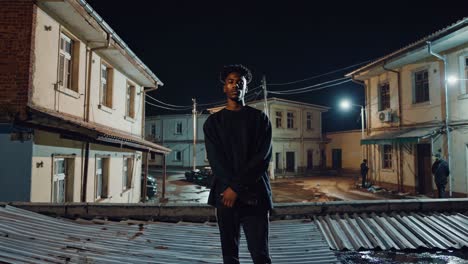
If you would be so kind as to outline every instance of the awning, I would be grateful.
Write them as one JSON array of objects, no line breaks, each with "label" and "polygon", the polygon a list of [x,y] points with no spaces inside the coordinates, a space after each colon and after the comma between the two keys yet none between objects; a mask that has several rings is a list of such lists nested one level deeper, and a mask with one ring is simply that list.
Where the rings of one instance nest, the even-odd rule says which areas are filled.
[{"label": "awning", "polygon": [[361,139],[361,145],[377,144],[382,145],[386,144],[403,143],[418,143],[422,140],[432,137],[440,133],[440,127],[425,127],[423,128],[418,128],[401,130],[391,131],[384,132],[376,135],[370,136],[365,139]]},{"label": "awning", "polygon": [[104,143],[123,146],[138,150],[166,154],[172,151],[170,149],[149,141],[145,140],[141,137],[136,135],[132,135],[124,131],[117,130],[117,129],[90,122],[85,122],[72,116],[62,113],[55,112],[41,107],[36,106],[29,108],[31,115],[29,120],[25,120],[21,125],[31,126],[57,133],[68,138],[103,144]]}]

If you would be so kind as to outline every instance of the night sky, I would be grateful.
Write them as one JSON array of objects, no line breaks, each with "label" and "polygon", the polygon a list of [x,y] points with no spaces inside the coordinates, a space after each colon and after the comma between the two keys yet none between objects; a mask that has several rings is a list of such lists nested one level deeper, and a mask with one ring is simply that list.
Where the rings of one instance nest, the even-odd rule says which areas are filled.
[{"label": "night sky", "polygon": [[[328,75],[287,86],[274,86],[269,84],[289,82],[304,79],[381,57],[437,31],[468,15],[468,1],[300,1],[146,1],[142,0],[119,1],[87,0],[90,4],[119,35],[139,57],[165,84],[150,95],[167,103],[184,106],[191,105],[191,98],[195,97],[200,104],[223,100],[222,86],[217,77],[223,65],[242,63],[252,70],[254,78],[249,88],[260,86],[262,75],[266,75],[268,90],[295,89],[342,77],[346,73],[350,72],[352,68]],[[346,97],[358,104],[364,104],[363,87],[351,82],[319,91],[296,95],[285,95],[276,97],[333,107],[323,118],[324,131],[360,129],[359,112],[358,106],[348,113],[338,109],[339,100]],[[147,105],[147,115],[166,113],[190,113],[190,111],[168,111]]]}]

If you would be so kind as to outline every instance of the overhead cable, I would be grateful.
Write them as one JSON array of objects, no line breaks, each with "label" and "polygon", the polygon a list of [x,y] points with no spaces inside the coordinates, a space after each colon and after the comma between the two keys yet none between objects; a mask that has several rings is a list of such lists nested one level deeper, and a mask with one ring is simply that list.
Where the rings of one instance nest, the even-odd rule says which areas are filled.
[{"label": "overhead cable", "polygon": [[349,82],[351,82],[351,79],[348,79],[348,80],[324,86],[319,86],[321,87],[311,89],[295,91],[292,90],[288,91],[268,91],[269,94],[282,94],[284,95],[297,94],[309,92],[321,90],[326,88],[335,86],[343,84]]},{"label": "overhead cable", "polygon": [[289,82],[281,83],[268,83],[268,85],[275,86],[286,85],[293,84],[309,80],[317,78],[328,75],[334,73],[338,72],[364,64],[372,61],[373,60],[369,60],[362,62],[349,66],[339,69],[321,74],[310,77],[303,79]]},{"label": "overhead cable", "polygon": [[190,105],[182,106],[169,104],[159,100],[152,97],[147,94],[146,93],[146,97],[147,97],[161,104],[165,105],[169,107],[178,108],[184,108],[191,107]]},{"label": "overhead cable", "polygon": [[165,109],[167,110],[176,111],[182,111],[191,110],[192,108],[193,107],[188,107],[183,109],[171,108],[164,106],[154,104],[147,101],[146,102],[146,103],[152,106]]}]

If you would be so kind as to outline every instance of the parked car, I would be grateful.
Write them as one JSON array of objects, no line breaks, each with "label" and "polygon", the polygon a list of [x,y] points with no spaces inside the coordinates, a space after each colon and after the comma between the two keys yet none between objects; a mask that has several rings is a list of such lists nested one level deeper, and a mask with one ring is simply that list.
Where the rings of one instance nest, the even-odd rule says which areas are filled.
[{"label": "parked car", "polygon": [[[148,200],[153,199],[156,197],[157,191],[157,183],[156,178],[150,175],[147,175],[146,194]],[[141,186],[144,186],[144,175],[142,175],[141,180]]]},{"label": "parked car", "polygon": [[194,169],[196,170],[186,171],[185,173],[185,177],[187,181],[192,182],[194,181],[195,175],[200,173],[200,170],[198,169]]},{"label": "parked car", "polygon": [[213,174],[211,168],[212,167],[204,167],[202,170],[198,169],[185,172],[185,176],[187,180],[187,181],[196,183],[196,184],[207,187],[210,187],[213,178]]}]

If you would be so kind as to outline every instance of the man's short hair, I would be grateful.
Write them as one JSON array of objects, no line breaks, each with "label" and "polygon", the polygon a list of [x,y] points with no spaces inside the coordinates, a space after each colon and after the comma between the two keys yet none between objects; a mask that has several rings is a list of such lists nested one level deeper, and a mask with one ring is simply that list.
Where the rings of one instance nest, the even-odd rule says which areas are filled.
[{"label": "man's short hair", "polygon": [[236,64],[232,65],[225,65],[223,69],[220,73],[219,79],[224,85],[226,77],[231,73],[234,72],[238,73],[246,78],[247,84],[251,82],[252,78],[252,75],[250,70],[246,67],[241,64]]}]

